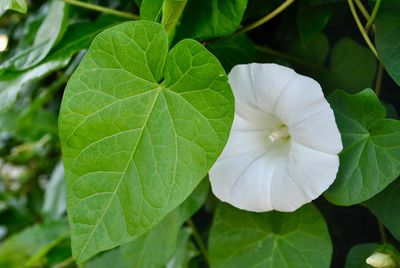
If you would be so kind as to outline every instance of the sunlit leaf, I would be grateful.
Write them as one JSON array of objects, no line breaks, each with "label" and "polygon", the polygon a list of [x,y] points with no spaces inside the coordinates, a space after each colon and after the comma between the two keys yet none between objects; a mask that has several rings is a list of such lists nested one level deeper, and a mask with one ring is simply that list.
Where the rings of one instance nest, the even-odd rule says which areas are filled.
[{"label": "sunlit leaf", "polygon": [[161,25],[152,22],[141,21],[121,24],[103,32],[95,38],[87,54],[69,82],[62,103],[59,126],[68,186],[68,207],[71,226],[73,254],[81,262],[99,252],[132,240],[154,227],[166,215],[184,201],[206,174],[221,152],[227,140],[233,116],[233,97],[224,71],[217,59],[195,40],[183,40],[168,52],[168,42],[166,33]]}]

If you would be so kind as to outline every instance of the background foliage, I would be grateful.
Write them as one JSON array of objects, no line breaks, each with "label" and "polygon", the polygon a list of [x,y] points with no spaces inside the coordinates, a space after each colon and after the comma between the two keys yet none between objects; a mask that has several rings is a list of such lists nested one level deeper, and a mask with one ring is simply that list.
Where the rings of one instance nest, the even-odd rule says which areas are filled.
[{"label": "background foliage", "polygon": [[[398,207],[400,200],[400,125],[397,114],[400,108],[400,3],[396,0],[367,1],[355,0],[201,0],[135,0],[47,1],[1,0],[0,5],[0,37],[8,40],[7,50],[0,52],[0,267],[291,267],[369,267],[364,260],[374,252],[384,252],[396,262],[400,259],[397,249],[400,245],[400,215]],[[271,212],[259,214],[241,211],[220,202],[210,192],[206,174],[225,144],[233,111],[233,99],[225,76],[235,64],[251,62],[276,62],[293,68],[299,73],[313,77],[320,83],[334,111],[344,145],[337,180],[320,198],[292,213]],[[132,157],[137,164],[138,174],[89,176],[97,167],[123,169]],[[119,210],[136,206],[141,202],[149,203],[139,208],[142,214],[125,219]],[[110,134],[123,137],[122,143],[107,139],[97,147],[90,147],[94,138],[103,139]],[[116,84],[126,88],[117,101],[108,95]],[[142,177],[146,178],[140,188],[132,188],[138,200],[129,200],[129,191]],[[78,144],[70,133],[87,136],[86,144]],[[175,148],[157,143],[161,133]],[[90,89],[99,87],[104,91],[100,101]],[[86,116],[100,107],[106,110],[98,117]],[[74,176],[89,174],[85,180],[74,183]],[[142,90],[146,94],[132,95],[131,88]],[[159,168],[165,176],[155,177],[154,168]],[[125,150],[133,142],[140,144],[132,151]],[[172,166],[177,181],[169,181]],[[69,225],[66,212],[67,195],[69,200]],[[193,77],[202,77],[203,84],[195,83]],[[119,206],[114,196],[125,198]],[[133,40],[126,36],[129,31],[135,32]],[[118,179],[125,183],[119,192]],[[153,153],[148,153],[148,145],[154,146]],[[142,129],[137,137],[136,128]],[[89,226],[96,219],[98,224]]]}]

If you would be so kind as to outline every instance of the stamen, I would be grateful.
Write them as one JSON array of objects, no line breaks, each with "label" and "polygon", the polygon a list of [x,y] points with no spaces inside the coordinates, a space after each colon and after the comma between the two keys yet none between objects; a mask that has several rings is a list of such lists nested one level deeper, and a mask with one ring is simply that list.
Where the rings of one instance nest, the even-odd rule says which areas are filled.
[{"label": "stamen", "polygon": [[273,131],[268,137],[271,142],[273,142],[289,137],[289,135],[288,128],[285,126],[283,126],[277,130]]}]

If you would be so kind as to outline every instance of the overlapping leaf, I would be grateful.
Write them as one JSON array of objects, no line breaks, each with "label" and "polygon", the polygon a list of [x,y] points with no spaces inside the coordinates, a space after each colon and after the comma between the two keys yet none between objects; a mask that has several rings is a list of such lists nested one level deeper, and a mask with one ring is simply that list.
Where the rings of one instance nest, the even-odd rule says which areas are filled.
[{"label": "overlapping leaf", "polygon": [[141,21],[125,23],[109,29],[97,36],[84,59],[70,80],[65,93],[60,114],[60,134],[68,186],[68,206],[74,257],[79,261],[87,259],[100,251],[109,249],[138,237],[160,222],[163,217],[184,201],[202,179],[221,152],[227,140],[233,116],[233,97],[223,69],[216,58],[197,42],[192,40],[181,41],[169,53],[167,35],[161,25],[151,22]]},{"label": "overlapping leaf", "polygon": [[222,267],[231,268],[253,267],[290,268],[319,267],[318,268],[329,267],[332,251],[332,247],[327,227],[325,221],[313,205],[309,204],[292,213],[271,212],[258,214],[242,211],[226,205],[219,206],[215,214],[209,241],[209,251],[211,267],[216,268]]},{"label": "overlapping leaf", "polygon": [[376,39],[375,37],[378,52],[380,57],[384,64],[386,69],[391,76],[396,82],[400,86],[400,18],[400,2],[397,0],[386,0],[381,2],[381,6],[380,6],[376,20]]},{"label": "overlapping leaf", "polygon": [[386,110],[372,90],[367,89],[357,94],[351,96],[343,91],[337,91],[329,97],[329,102],[333,108],[338,126],[341,133],[344,148],[340,155],[340,162],[339,171],[335,181],[325,194],[325,197],[334,204],[343,205],[352,205],[365,201],[381,191],[400,175],[400,121],[391,119],[385,119],[386,115]]}]

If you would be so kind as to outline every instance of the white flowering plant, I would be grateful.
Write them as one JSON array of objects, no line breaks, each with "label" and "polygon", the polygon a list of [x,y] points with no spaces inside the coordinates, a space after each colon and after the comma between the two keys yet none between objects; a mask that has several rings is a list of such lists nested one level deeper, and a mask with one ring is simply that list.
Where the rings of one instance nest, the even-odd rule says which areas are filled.
[{"label": "white flowering plant", "polygon": [[149,268],[169,267],[256,268],[400,267],[400,178],[400,93],[400,2],[395,0],[174,0],[0,0],[0,268],[41,267],[126,267]]}]

